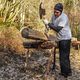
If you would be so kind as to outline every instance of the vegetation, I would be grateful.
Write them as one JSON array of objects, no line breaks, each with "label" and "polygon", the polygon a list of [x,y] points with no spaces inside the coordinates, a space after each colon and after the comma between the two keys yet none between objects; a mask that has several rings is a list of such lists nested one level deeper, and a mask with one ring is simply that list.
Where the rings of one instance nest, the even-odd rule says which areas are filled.
[{"label": "vegetation", "polygon": [[[10,38],[15,35],[16,34],[16,36],[15,37],[15,39],[21,40],[19,37],[17,37],[17,32],[19,32],[20,28],[25,26],[28,27],[35,29],[37,29],[41,31],[45,31],[45,28],[43,23],[41,19],[40,21],[39,14],[39,8],[40,2],[42,2],[46,11],[46,18],[50,20],[50,18],[52,14],[54,5],[58,2],[62,2],[64,5],[64,11],[68,14],[69,18],[72,31],[73,36],[78,38],[79,40],[80,38],[80,28],[79,30],[80,26],[79,28],[80,24],[80,12],[79,14],[80,8],[79,9],[80,5],[80,1],[78,0],[57,0],[59,1],[53,0],[49,0],[51,1],[45,0],[0,0],[0,33],[4,35],[4,37],[7,38],[8,37]],[[6,40],[1,36],[0,36],[2,40],[1,42],[3,43],[3,41],[7,43],[10,43],[8,42],[3,40]],[[9,33],[8,30],[8,29],[11,30],[9,29],[13,29],[12,31],[13,32],[9,31]],[[8,33],[7,36],[5,35],[7,32],[8,32]],[[14,30],[15,31],[14,28],[15,30],[16,28],[16,32],[15,34]],[[52,33],[51,30],[50,33]],[[14,46],[16,44],[15,42]],[[4,34],[2,33],[6,33]],[[22,42],[23,40],[22,38]],[[20,33],[19,34],[20,36]]]}]

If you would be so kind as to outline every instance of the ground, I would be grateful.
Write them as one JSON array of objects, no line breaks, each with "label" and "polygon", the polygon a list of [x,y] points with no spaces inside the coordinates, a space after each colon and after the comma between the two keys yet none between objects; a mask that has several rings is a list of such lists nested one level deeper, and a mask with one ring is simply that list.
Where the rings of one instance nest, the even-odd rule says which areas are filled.
[{"label": "ground", "polygon": [[[37,50],[33,51],[30,51],[30,54],[31,52],[29,59],[28,57],[27,64],[28,62],[27,68],[23,66],[25,66],[25,57],[15,54],[14,54],[10,52],[0,52],[0,80],[45,80],[44,75],[46,68],[46,66],[49,55],[48,52],[49,54],[48,50],[44,51]],[[59,65],[58,52],[57,50],[56,68],[54,72],[49,71],[51,72],[50,73],[47,77],[46,76],[47,80],[80,80],[80,53],[77,52],[79,51],[72,49],[71,50],[71,57],[70,55],[71,62],[72,72],[72,76],[68,77],[67,79],[62,76],[59,75],[60,71]]]}]

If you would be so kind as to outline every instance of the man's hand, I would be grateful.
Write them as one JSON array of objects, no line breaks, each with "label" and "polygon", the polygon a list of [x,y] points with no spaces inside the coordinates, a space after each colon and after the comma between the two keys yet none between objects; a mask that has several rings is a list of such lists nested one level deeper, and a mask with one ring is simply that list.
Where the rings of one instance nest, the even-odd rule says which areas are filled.
[{"label": "man's hand", "polygon": [[48,23],[49,23],[47,19],[43,19],[43,23],[46,25],[48,25]]}]

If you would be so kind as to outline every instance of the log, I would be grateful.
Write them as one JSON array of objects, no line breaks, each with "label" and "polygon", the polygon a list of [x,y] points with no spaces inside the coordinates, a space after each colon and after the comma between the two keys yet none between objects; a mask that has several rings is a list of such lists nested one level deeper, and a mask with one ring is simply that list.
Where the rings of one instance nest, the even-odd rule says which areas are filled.
[{"label": "log", "polygon": [[75,49],[79,51],[80,45],[80,41],[73,41],[71,42],[73,47],[75,47]]},{"label": "log", "polygon": [[23,42],[24,49],[25,48],[38,48],[39,46],[40,45],[44,42],[37,40],[39,41],[36,40],[34,41],[27,41]]},{"label": "log", "polygon": [[50,34],[48,35],[46,35],[49,41],[57,41],[57,39],[54,35]]},{"label": "log", "polygon": [[57,44],[53,41],[46,41],[36,40],[38,41],[34,40],[36,41],[31,41],[23,42],[24,49],[25,48],[35,48],[38,49],[36,48],[46,49],[50,49],[56,46]]},{"label": "log", "polygon": [[21,30],[21,34],[23,38],[31,39],[42,40],[48,40],[45,34],[39,31],[28,28],[24,28]]},{"label": "log", "polygon": [[44,42],[39,46],[43,49],[50,49],[57,46],[56,42],[54,41],[46,41]]},{"label": "log", "polygon": [[29,28],[23,27],[21,31],[21,34],[23,38],[31,39],[38,40],[44,40],[49,41],[47,40],[52,41],[56,41],[56,37],[55,36],[50,34],[51,35],[48,35],[44,33],[37,30],[34,30]]}]

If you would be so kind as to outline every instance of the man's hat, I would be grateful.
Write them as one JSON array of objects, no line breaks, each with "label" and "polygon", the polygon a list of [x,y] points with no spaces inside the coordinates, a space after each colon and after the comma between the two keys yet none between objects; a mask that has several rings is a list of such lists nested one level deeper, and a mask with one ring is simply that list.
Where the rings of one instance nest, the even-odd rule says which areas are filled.
[{"label": "man's hat", "polygon": [[54,9],[59,11],[62,12],[63,11],[63,7],[62,3],[57,3],[54,8]]}]

